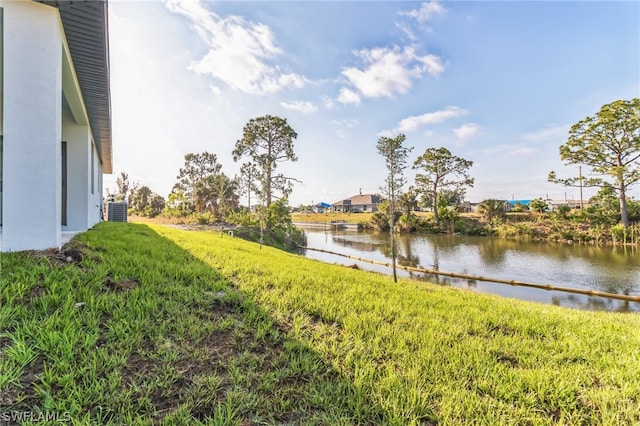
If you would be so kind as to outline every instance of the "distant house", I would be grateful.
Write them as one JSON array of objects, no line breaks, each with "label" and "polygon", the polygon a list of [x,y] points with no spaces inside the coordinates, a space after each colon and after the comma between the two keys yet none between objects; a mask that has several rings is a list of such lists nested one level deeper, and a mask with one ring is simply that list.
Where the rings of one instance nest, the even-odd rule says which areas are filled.
[{"label": "distant house", "polygon": [[315,213],[323,213],[327,212],[331,210],[331,205],[327,203],[323,202],[319,202],[321,203],[316,204],[312,207],[312,211]]},{"label": "distant house", "polygon": [[506,200],[505,203],[505,210],[508,212],[512,211],[517,205],[520,205],[528,210],[531,202],[533,200]]},{"label": "distant house", "polygon": [[578,209],[582,206],[586,208],[588,205],[588,201],[583,201],[572,199],[568,199],[564,200],[547,200],[547,205],[549,210],[553,211],[557,210],[561,206],[567,206],[571,209]]},{"label": "distant house", "polygon": [[369,194],[358,194],[346,199],[336,202],[331,205],[331,211],[344,213],[349,212],[359,213],[364,212],[373,212],[377,211],[379,202],[380,204],[380,199],[377,195]]},{"label": "distant house", "polygon": [[86,1],[16,1],[0,0],[0,251],[34,250],[61,247],[64,234],[87,230],[101,220],[103,183],[103,173],[112,174],[112,155],[108,33],[108,8],[106,0]]},{"label": "distant house", "polygon": [[472,213],[477,212],[479,203],[473,203],[471,202],[465,201],[456,207],[460,213]]}]

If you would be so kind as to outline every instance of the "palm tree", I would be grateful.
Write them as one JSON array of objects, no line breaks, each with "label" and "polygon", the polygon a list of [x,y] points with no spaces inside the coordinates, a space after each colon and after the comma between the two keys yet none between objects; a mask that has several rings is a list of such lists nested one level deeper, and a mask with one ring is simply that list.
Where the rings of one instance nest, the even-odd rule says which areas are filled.
[{"label": "palm tree", "polygon": [[237,191],[238,187],[236,180],[228,177],[223,173],[208,176],[201,180],[195,185],[194,196],[194,200],[196,208],[199,212],[209,211],[218,219],[228,211],[237,207],[239,198]]}]

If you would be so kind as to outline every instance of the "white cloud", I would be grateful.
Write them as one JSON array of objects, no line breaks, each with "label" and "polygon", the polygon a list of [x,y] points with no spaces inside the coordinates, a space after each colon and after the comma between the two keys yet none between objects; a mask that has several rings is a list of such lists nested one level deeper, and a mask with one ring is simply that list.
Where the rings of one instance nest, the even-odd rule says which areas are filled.
[{"label": "white cloud", "polygon": [[400,22],[396,22],[395,24],[397,28],[401,30],[408,38],[409,40],[413,41],[417,40],[417,38],[415,34],[411,28],[407,25],[404,23]]},{"label": "white cloud", "polygon": [[278,78],[277,81],[280,87],[288,87],[286,86],[297,88],[301,88],[305,86],[308,81],[305,77],[299,74],[293,73],[289,73],[285,74],[281,74]]},{"label": "white cloud", "polygon": [[499,156],[528,156],[540,151],[539,149],[516,145],[502,144],[500,145],[495,145],[479,150],[483,155],[487,155],[496,157]]},{"label": "white cloud", "polygon": [[524,140],[530,142],[547,142],[556,141],[560,144],[565,142],[568,136],[568,133],[570,129],[570,125],[563,125],[559,126],[552,126],[541,129],[540,130],[524,134],[520,137]]},{"label": "white cloud", "polygon": [[385,96],[390,97],[397,93],[407,93],[412,85],[412,80],[421,77],[425,72],[435,77],[444,71],[444,65],[438,56],[430,54],[419,56],[416,52],[415,46],[406,46],[402,48],[395,46],[391,48],[382,48],[364,49],[353,53],[364,62],[363,69],[352,67],[344,68],[342,73],[363,97],[373,98]]},{"label": "white cloud", "polygon": [[479,125],[472,123],[466,123],[455,129],[453,131],[458,139],[466,139],[476,134],[480,129]]},{"label": "white cloud", "polygon": [[526,147],[520,147],[522,148],[517,148],[510,151],[508,155],[519,156],[528,156],[533,154],[539,151],[538,149]]},{"label": "white cloud", "polygon": [[286,109],[298,111],[304,113],[312,113],[317,111],[318,107],[311,102],[299,101],[294,101],[289,103],[285,102],[280,102],[280,105]]},{"label": "white cloud", "polygon": [[326,109],[333,109],[335,106],[334,100],[328,96],[327,95],[323,95],[321,98],[322,102]]},{"label": "white cloud", "polygon": [[359,125],[359,120],[355,119],[346,119],[338,120],[334,119],[329,121],[329,124],[340,127],[346,127],[351,128],[356,126]]},{"label": "white cloud", "polygon": [[275,38],[270,28],[264,24],[249,22],[238,16],[230,16],[223,18],[203,7],[200,1],[186,0],[164,0],[166,7],[172,12],[186,17],[209,50],[203,57],[190,65],[190,69],[198,74],[209,75],[223,82],[234,90],[252,94],[273,93],[288,87],[300,88],[308,82],[303,75],[282,72],[279,67],[270,65],[269,60],[282,54],[282,50],[276,45]]},{"label": "white cloud", "polygon": [[347,130],[341,128],[336,130],[336,134],[338,138],[343,139],[349,134]]},{"label": "white cloud", "polygon": [[424,125],[435,124],[440,123],[449,119],[461,116],[467,113],[467,111],[457,106],[447,106],[445,109],[416,116],[411,116],[401,120],[398,124],[397,130],[401,132],[408,132],[413,131]]},{"label": "white cloud", "polygon": [[338,127],[336,131],[337,136],[342,139],[346,137],[350,134],[349,129],[353,128],[359,125],[359,121],[356,119],[343,119],[339,120],[333,119],[335,120],[330,120],[328,124]]},{"label": "white cloud", "polygon": [[431,0],[433,1],[426,3],[422,3],[420,9],[416,9],[408,11],[402,11],[398,12],[398,15],[405,16],[416,19],[418,22],[423,23],[431,20],[436,17],[444,15],[446,12],[445,8],[439,3],[435,0]]},{"label": "white cloud", "polygon": [[423,69],[420,71],[426,71],[432,76],[437,76],[443,72],[444,72],[444,65],[439,57],[435,55],[431,54],[420,57],[415,57],[419,62],[423,64]]},{"label": "white cloud", "polygon": [[352,104],[359,105],[361,101],[360,96],[355,92],[347,88],[342,88],[339,93],[338,98],[337,96],[337,101],[346,104]]}]

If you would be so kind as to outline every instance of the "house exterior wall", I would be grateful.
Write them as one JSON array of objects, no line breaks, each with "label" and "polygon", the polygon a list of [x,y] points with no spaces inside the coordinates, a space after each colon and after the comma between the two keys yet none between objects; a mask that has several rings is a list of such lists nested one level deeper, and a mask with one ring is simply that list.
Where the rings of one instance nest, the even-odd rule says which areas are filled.
[{"label": "house exterior wall", "polygon": [[354,205],[344,204],[346,205],[333,205],[333,212],[338,212],[347,213],[345,212],[361,213],[366,212],[370,213],[378,211],[377,205],[372,204]]},{"label": "house exterior wall", "polygon": [[[88,198],[89,196],[89,204],[85,210],[85,214],[87,217],[87,226],[83,229],[88,229],[103,219],[101,215],[102,209],[103,195],[103,166],[99,158],[98,152],[94,144],[90,143],[90,151],[94,165],[93,174],[94,172],[94,187],[93,192],[89,186]],[[89,170],[91,173],[91,167],[89,162]],[[91,185],[91,180],[89,180],[89,185]]]},{"label": "house exterior wall", "polygon": [[350,211],[352,212],[365,213],[363,212],[371,213],[377,211],[377,205],[371,204],[360,204],[356,205],[352,205]]},{"label": "house exterior wall", "polygon": [[3,202],[2,251],[12,251],[56,247],[60,246],[61,216],[61,189],[62,49],[63,31],[57,9],[32,1],[2,1],[4,20],[3,129]]},{"label": "house exterior wall", "polygon": [[67,225],[62,227],[62,231],[78,231],[87,229],[89,225],[87,210],[90,204],[90,171],[89,164],[91,153],[91,142],[89,126],[76,124],[65,102],[63,110],[62,133],[62,139],[67,145]]},{"label": "house exterior wall", "polygon": [[[2,63],[0,100],[3,148],[0,171],[3,183],[0,237],[0,251],[35,250],[60,247],[62,231],[84,231],[101,220],[103,166],[94,143],[86,111],[74,69],[58,8],[29,0],[0,0],[2,11],[2,41],[0,53]],[[62,142],[66,145],[66,225],[62,225],[63,200],[62,183]]]}]

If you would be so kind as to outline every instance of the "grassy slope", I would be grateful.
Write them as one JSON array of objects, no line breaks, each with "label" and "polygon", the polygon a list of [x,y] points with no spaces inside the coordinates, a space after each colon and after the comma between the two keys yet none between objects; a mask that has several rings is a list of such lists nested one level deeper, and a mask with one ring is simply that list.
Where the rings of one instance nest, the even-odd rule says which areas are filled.
[{"label": "grassy slope", "polygon": [[[79,422],[112,423],[159,422],[190,424],[208,417],[214,424],[307,424],[612,424],[640,424],[640,316],[626,314],[581,312],[405,281],[395,284],[388,277],[317,262],[218,234],[184,231],[157,226],[105,223],[77,238],[88,245],[80,263],[21,254],[3,255],[0,279],[0,409],[67,411]],[[72,249],[66,254],[79,258]]]}]

